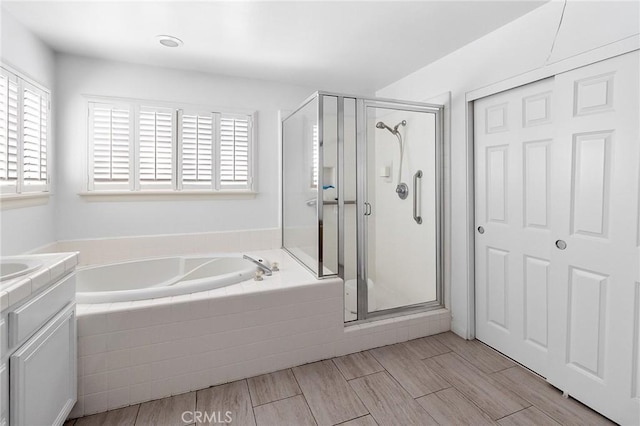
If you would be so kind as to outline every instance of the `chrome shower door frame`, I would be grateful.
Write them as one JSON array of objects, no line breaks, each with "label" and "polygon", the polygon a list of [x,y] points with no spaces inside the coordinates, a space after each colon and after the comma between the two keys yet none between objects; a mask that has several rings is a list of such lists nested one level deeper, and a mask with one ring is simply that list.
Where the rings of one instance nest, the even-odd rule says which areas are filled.
[{"label": "chrome shower door frame", "polygon": [[[358,98],[356,102],[357,114],[356,124],[357,128],[356,152],[357,172],[357,261],[357,320],[348,324],[364,322],[378,319],[440,308],[444,305],[443,297],[444,293],[443,272],[444,265],[443,246],[444,214],[443,210],[444,204],[443,192],[444,176],[443,142],[444,106],[440,105],[399,101],[395,100]],[[369,165],[367,151],[370,145],[367,139],[367,119],[366,112],[368,108],[380,108],[404,111],[435,114],[436,131],[435,136],[435,166],[436,192],[435,196],[436,210],[436,300],[377,311],[369,312],[368,303],[368,255],[367,200],[369,187],[367,178]]]},{"label": "chrome shower door frame", "polygon": [[[280,171],[281,189],[281,210],[282,214],[281,233],[281,248],[291,255],[298,263],[308,270],[319,279],[340,276],[339,270],[332,274],[324,274],[323,232],[324,214],[324,200],[323,196],[324,178],[322,171],[322,166],[324,162],[324,95],[320,92],[315,92],[304,101],[292,112],[281,119],[280,126],[280,133],[282,138],[281,157],[281,162],[282,166]],[[285,228],[284,224],[285,218],[285,182],[284,171],[286,166],[284,141],[285,133],[284,128],[286,120],[292,117],[312,102],[317,102],[317,114],[316,121],[318,128],[318,175],[316,201],[317,233],[318,241],[317,251],[318,255],[316,267],[316,272],[312,269],[285,246]],[[338,247],[338,253],[340,253],[340,247]]]},{"label": "chrome shower door frame", "polygon": [[[355,324],[388,317],[440,308],[444,306],[443,269],[444,264],[443,249],[443,205],[444,164],[443,153],[443,105],[432,104],[377,98],[367,98],[351,95],[319,91],[310,96],[297,108],[281,120],[281,133],[284,139],[284,122],[310,103],[317,101],[318,148],[318,169],[317,216],[318,248],[317,271],[314,271],[285,246],[284,207],[284,171],[285,165],[284,143],[281,152],[281,176],[282,190],[281,207],[283,216],[281,225],[282,239],[282,248],[319,279],[337,277],[344,279],[345,261],[345,127],[345,100],[355,101],[356,143],[356,199],[357,301],[357,319],[347,324]],[[367,178],[368,163],[367,152],[368,147],[366,111],[369,107],[390,109],[394,110],[435,114],[436,132],[435,148],[436,210],[436,300],[432,301],[372,312],[368,312],[368,269],[367,202],[368,185]],[[337,230],[337,252],[338,270],[334,273],[325,275],[323,246],[324,202],[323,191],[324,181],[323,171],[324,157],[324,97],[335,97],[337,101],[337,191],[338,201],[326,203],[338,205]]]}]

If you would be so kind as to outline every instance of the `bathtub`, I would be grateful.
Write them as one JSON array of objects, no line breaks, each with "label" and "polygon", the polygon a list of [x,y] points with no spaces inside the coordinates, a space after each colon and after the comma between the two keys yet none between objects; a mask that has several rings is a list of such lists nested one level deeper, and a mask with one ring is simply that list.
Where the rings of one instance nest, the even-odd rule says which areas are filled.
[{"label": "bathtub", "polygon": [[[264,258],[279,265],[279,271],[261,281],[253,281],[253,265],[242,263],[239,255],[221,255],[178,257],[121,263],[78,269],[80,298],[101,292],[126,294],[129,301],[135,291],[156,291],[164,276],[181,275],[184,281],[195,281],[194,275],[187,276],[183,271],[205,265],[207,259],[248,268],[251,274],[248,281],[209,291],[195,291],[187,297],[179,295],[120,303],[81,302],[77,307],[78,353],[78,401],[71,414],[73,418],[203,389],[304,364],[450,330],[450,313],[444,309],[385,319],[349,327],[344,325],[344,283],[337,276],[319,280],[285,251],[274,249],[248,253],[254,258]],[[122,280],[107,276],[119,272]],[[181,262],[184,269],[180,274],[175,272]],[[129,275],[142,275],[136,280],[129,280]],[[144,275],[137,270],[144,268],[148,270]],[[127,280],[134,288],[127,290]],[[94,292],[85,286],[93,284]]]},{"label": "bathtub", "polygon": [[[120,302],[159,298],[199,292],[227,286],[254,278],[257,267],[251,262],[243,259],[241,255],[223,255],[221,256],[199,256],[156,258],[81,268],[76,271],[77,294],[76,299],[79,304]],[[260,260],[269,266],[268,261]]]}]

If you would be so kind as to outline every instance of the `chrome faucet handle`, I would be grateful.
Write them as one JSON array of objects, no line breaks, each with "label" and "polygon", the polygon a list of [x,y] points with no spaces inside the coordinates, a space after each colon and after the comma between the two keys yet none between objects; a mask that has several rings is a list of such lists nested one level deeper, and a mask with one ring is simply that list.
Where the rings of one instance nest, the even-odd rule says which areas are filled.
[{"label": "chrome faucet handle", "polygon": [[247,255],[243,255],[243,259],[245,259],[255,264],[262,272],[268,276],[272,276],[272,269],[268,266],[263,263],[264,261],[263,259],[259,258],[257,260]]}]

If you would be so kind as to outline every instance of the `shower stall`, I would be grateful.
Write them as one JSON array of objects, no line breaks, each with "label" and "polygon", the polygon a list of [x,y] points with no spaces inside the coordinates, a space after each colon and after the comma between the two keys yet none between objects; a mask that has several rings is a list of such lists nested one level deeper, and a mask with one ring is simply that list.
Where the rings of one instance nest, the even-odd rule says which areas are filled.
[{"label": "shower stall", "polygon": [[344,310],[345,322],[366,320],[383,316],[436,308],[443,305],[442,212],[442,132],[443,106],[382,99],[371,99],[318,91],[282,120],[282,247],[319,278],[340,276],[344,281]]}]

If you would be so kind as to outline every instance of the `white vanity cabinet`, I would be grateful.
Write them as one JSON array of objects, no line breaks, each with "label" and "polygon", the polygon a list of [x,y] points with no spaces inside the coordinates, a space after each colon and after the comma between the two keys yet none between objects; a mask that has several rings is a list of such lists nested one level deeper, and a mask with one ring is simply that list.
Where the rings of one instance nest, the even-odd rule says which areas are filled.
[{"label": "white vanity cabinet", "polygon": [[10,357],[10,365],[11,425],[54,425],[63,424],[77,398],[76,391],[76,337],[75,306],[69,305]]},{"label": "white vanity cabinet", "polygon": [[0,316],[0,426],[39,426],[62,425],[77,400],[77,344],[75,292],[75,274],[72,268],[63,270],[63,276],[51,274],[53,283],[44,285],[27,297],[4,310]]}]

